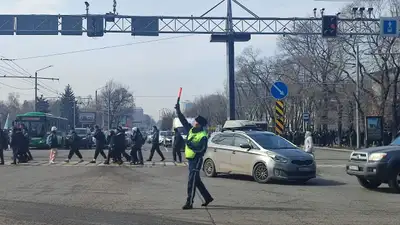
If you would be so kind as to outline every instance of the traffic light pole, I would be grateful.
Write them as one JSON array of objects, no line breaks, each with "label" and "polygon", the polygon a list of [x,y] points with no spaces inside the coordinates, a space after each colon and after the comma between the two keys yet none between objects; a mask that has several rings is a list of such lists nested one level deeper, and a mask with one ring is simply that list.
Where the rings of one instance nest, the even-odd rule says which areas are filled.
[{"label": "traffic light pole", "polygon": [[[85,2],[86,6],[86,14],[76,15],[30,15],[33,16],[43,16],[40,18],[45,18],[43,23],[46,28],[47,18],[55,18],[58,22],[57,30],[50,32],[55,35],[59,33],[63,35],[76,35],[81,36],[84,32],[90,37],[101,37],[106,33],[128,33],[134,36],[159,36],[159,34],[211,34],[211,42],[222,42],[226,44],[227,58],[228,90],[229,99],[228,102],[228,119],[235,119],[234,47],[234,42],[246,42],[250,40],[252,35],[323,35],[324,37],[370,35],[380,36],[380,19],[368,18],[363,17],[359,18],[340,18],[337,16],[324,16],[321,10],[321,17],[314,16],[314,18],[299,18],[259,17],[241,4],[236,0],[223,0],[200,17],[188,16],[176,17],[178,16],[146,16],[120,15],[116,14],[115,6],[113,9],[114,13],[98,14],[89,14],[89,3]],[[18,26],[9,26],[8,30],[2,27],[1,32],[14,35],[16,33],[37,35],[41,35],[45,31],[48,36],[49,30],[39,26],[32,30],[18,30]],[[227,2],[227,17],[206,17],[203,16],[225,1]],[[232,1],[238,5],[254,17],[232,17]],[[10,19],[8,22],[15,25],[14,21],[18,21],[20,15],[3,15]],[[320,30],[305,31],[301,29],[295,29],[304,27],[318,27],[323,28]],[[79,24],[70,29],[64,27],[64,20],[70,22],[65,22],[65,27],[71,27],[72,20]],[[82,22],[86,20],[86,25]],[[353,29],[356,27],[361,29]]]}]

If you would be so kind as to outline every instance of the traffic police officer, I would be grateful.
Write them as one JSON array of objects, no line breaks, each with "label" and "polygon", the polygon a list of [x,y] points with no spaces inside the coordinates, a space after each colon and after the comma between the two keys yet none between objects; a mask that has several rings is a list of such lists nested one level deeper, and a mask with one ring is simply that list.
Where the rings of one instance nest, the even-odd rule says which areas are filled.
[{"label": "traffic police officer", "polygon": [[178,117],[180,121],[183,126],[188,132],[185,149],[185,156],[188,161],[189,169],[189,175],[187,191],[187,199],[186,203],[182,208],[183,210],[192,209],[196,190],[197,187],[203,197],[204,201],[202,206],[206,206],[214,200],[210,194],[201,180],[200,176],[200,172],[203,162],[203,155],[207,149],[208,135],[204,128],[207,124],[207,120],[201,116],[196,117],[195,120],[194,127],[189,123],[181,112],[179,102],[175,107]]}]

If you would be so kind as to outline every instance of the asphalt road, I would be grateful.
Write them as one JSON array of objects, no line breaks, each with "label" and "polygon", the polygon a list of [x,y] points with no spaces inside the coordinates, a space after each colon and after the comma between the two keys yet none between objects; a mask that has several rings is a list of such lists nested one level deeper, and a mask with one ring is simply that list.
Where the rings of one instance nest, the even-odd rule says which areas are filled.
[{"label": "asphalt road", "polygon": [[[1,181],[0,186],[0,224],[59,225],[75,224],[88,225],[115,225],[128,224],[155,225],[159,224],[168,225],[184,224],[189,225],[212,224],[224,225],[293,224],[356,225],[399,224],[399,195],[387,193],[387,188],[382,188],[378,191],[368,191],[359,186],[355,178],[346,175],[343,167],[350,153],[322,150],[317,150],[316,155],[319,177],[304,185],[296,185],[279,182],[268,184],[260,184],[253,182],[249,177],[226,175],[215,178],[202,178],[215,200],[207,209],[200,207],[201,201],[196,196],[195,210],[183,211],[181,207],[185,201],[187,168],[178,166],[150,167],[135,167],[123,166],[119,167],[97,166],[40,166],[0,166]],[[35,160],[47,160],[48,151],[33,150]],[[87,158],[91,159],[91,151],[84,151]],[[163,149],[166,155],[172,151]]]}]

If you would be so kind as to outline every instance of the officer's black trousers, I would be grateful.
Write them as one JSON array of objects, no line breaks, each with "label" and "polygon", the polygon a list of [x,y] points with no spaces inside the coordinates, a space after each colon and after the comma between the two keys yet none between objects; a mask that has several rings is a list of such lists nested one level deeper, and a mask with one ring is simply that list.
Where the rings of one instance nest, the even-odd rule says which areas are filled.
[{"label": "officer's black trousers", "polygon": [[153,143],[150,153],[149,160],[153,160],[152,159],[154,155],[155,151],[159,154],[163,161],[165,158],[163,154],[160,149],[159,145],[154,145]]},{"label": "officer's black trousers", "polygon": [[71,159],[73,155],[74,154],[76,154],[80,160],[81,159],[83,158],[79,150],[79,148],[71,148],[68,155],[68,159]]},{"label": "officer's black trousers", "polygon": [[179,147],[174,147],[173,150],[172,155],[173,153],[173,159],[176,163],[177,159],[177,155],[180,163],[181,161],[182,163],[182,159],[181,148]]},{"label": "officer's black trousers", "polygon": [[96,145],[95,153],[94,155],[94,159],[95,161],[100,153],[102,155],[104,159],[107,159],[107,157],[105,153],[104,154],[103,146],[101,145]]},{"label": "officer's black trousers", "polygon": [[206,202],[211,201],[212,197],[201,180],[200,176],[200,172],[202,165],[203,160],[202,157],[195,157],[194,159],[190,159],[188,160],[189,170],[189,175],[187,193],[188,197],[187,198],[187,202],[188,206],[193,204],[196,191],[196,187],[198,189],[204,200]]}]

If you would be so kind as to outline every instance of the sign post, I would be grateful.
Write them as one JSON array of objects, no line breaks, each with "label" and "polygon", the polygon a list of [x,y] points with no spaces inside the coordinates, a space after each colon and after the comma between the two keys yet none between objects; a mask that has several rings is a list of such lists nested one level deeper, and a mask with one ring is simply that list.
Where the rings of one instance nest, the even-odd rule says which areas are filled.
[{"label": "sign post", "polygon": [[288,96],[288,88],[287,86],[284,82],[278,81],[272,85],[270,92],[271,90],[271,95],[276,99],[275,110],[275,130],[276,134],[282,135],[284,131],[285,123],[285,108],[283,99]]}]

